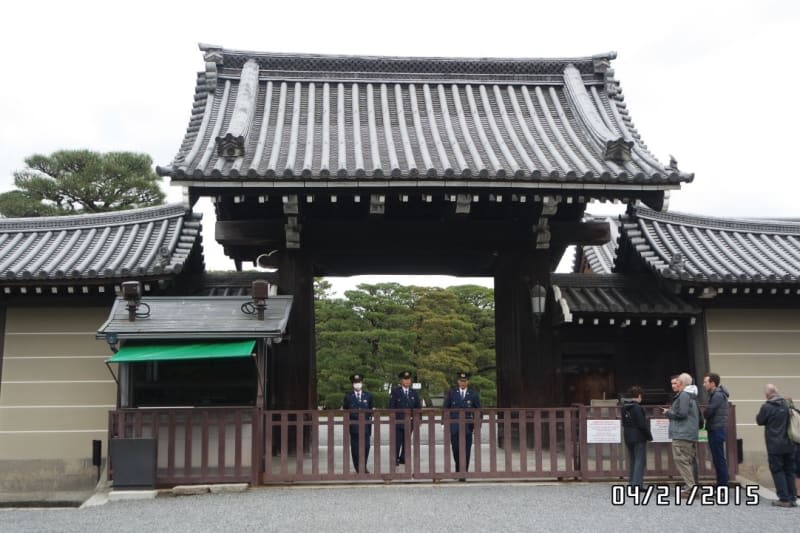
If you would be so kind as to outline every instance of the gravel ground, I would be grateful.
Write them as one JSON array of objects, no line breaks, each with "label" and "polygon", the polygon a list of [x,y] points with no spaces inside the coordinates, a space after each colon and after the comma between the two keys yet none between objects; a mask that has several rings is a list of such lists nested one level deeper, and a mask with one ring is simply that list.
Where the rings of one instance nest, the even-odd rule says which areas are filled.
[{"label": "gravel ground", "polygon": [[537,483],[465,483],[444,482],[436,484],[353,485],[286,487],[262,487],[238,494],[212,494],[109,503],[95,507],[79,509],[0,509],[0,532],[137,532],[259,531],[328,532],[444,531],[456,529],[461,532],[572,531],[690,531],[694,533],[708,529],[732,532],[746,531],[797,532],[800,521],[800,508],[774,508],[763,496],[758,506],[684,505],[657,506],[651,501],[647,506],[628,504],[613,507],[611,485],[602,483],[541,484]]}]

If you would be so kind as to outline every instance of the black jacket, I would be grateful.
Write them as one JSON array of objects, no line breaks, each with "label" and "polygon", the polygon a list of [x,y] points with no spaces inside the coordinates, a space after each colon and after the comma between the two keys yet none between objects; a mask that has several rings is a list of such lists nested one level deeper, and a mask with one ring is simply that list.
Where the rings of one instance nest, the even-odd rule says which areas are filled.
[{"label": "black jacket", "polygon": [[711,430],[727,429],[727,423],[729,406],[728,403],[729,393],[723,385],[719,385],[710,396],[708,405],[705,409],[703,413],[706,420],[706,429]]},{"label": "black jacket", "polygon": [[625,400],[622,407],[622,422],[624,438],[625,442],[630,444],[649,441],[653,439],[645,411],[638,402],[630,400]]},{"label": "black jacket", "polygon": [[789,419],[789,409],[785,404],[784,400],[781,396],[777,395],[764,403],[756,417],[756,421],[758,425],[765,426],[765,441],[768,454],[781,454],[794,453],[794,444],[789,438],[787,432],[787,426]]}]

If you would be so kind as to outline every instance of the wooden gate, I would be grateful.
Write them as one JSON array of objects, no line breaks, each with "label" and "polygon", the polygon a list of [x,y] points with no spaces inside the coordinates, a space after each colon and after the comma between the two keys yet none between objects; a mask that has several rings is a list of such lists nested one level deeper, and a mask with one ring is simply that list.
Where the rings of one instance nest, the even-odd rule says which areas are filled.
[{"label": "wooden gate", "polygon": [[[549,408],[458,410],[426,409],[411,411],[388,410],[360,411],[354,420],[347,411],[265,411],[253,408],[121,409],[109,413],[109,438],[155,438],[158,486],[191,483],[249,482],[254,485],[262,483],[438,480],[449,479],[589,479],[627,479],[627,459],[624,443],[588,443],[587,428],[592,420],[620,420],[620,407],[573,406]],[[649,443],[646,477],[678,478],[669,443]],[[732,480],[738,470],[734,405],[729,415],[728,463]],[[700,478],[715,476],[706,442],[697,444]],[[399,428],[404,428],[405,464],[395,464]],[[351,442],[356,442],[357,462],[367,466],[356,472],[351,455]],[[647,407],[652,420],[663,418],[658,407]],[[453,445],[458,449],[458,463],[469,467],[464,471],[457,471]],[[109,460],[109,479],[113,479],[114,464]],[[466,445],[470,435],[472,439],[471,449]]]},{"label": "wooden gate", "polygon": [[[455,416],[468,415],[451,420],[451,410],[425,409],[413,411],[374,410],[370,419],[362,412],[352,421],[347,411],[266,411],[264,424],[265,434],[281,441],[267,445],[264,460],[263,482],[443,479],[563,478],[578,477],[577,450],[578,410],[574,408],[543,408],[539,409],[492,409],[452,411]],[[395,464],[399,427],[404,429],[406,454],[405,464]],[[355,470],[351,455],[351,442],[357,438],[358,463],[368,465],[360,473]],[[455,469],[455,458],[452,454],[454,437],[458,446],[460,464],[469,464],[468,470],[460,472]],[[466,444],[471,432],[473,442],[468,460]],[[363,437],[368,434],[370,445],[368,454]],[[401,420],[396,419],[399,412],[407,415]]]}]

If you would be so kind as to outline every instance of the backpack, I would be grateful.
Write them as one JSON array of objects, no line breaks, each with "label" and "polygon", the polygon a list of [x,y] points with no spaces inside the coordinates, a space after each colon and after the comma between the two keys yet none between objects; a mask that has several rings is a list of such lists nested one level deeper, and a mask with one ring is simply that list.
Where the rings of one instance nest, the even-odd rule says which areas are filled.
[{"label": "backpack", "polygon": [[787,400],[786,404],[789,410],[789,419],[787,425],[787,433],[789,438],[792,442],[800,444],[800,410],[794,407],[793,403]]}]

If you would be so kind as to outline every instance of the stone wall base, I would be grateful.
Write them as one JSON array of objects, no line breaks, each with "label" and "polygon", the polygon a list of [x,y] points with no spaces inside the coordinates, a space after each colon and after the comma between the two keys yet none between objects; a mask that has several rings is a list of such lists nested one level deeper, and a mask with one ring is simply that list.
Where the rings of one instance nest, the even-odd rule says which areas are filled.
[{"label": "stone wall base", "polygon": [[80,459],[0,460],[0,503],[31,503],[40,502],[63,503],[74,502],[79,504],[94,493],[97,482],[97,467],[93,466],[90,458]]}]

